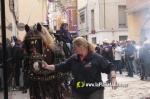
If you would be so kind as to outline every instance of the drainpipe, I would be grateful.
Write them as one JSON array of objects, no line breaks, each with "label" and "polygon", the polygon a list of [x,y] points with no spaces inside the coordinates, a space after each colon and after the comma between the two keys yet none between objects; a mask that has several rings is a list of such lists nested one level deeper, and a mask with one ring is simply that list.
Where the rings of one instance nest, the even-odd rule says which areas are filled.
[{"label": "drainpipe", "polygon": [[99,29],[101,29],[101,21],[100,18],[101,20],[100,15],[100,11],[101,13],[100,6],[100,0],[98,0],[99,6]]},{"label": "drainpipe", "polygon": [[105,25],[105,0],[104,1],[104,30],[106,28]]},{"label": "drainpipe", "polygon": [[89,33],[88,21],[88,3],[87,1],[86,10],[86,28],[88,31]]},{"label": "drainpipe", "polygon": [[[103,23],[103,27],[105,30],[105,0],[103,0],[104,4],[103,2],[104,7],[103,20],[104,20]],[[100,15],[101,11],[100,4],[101,6],[100,0],[98,0],[99,4],[99,17]],[[101,25],[101,18],[99,18],[99,28],[101,29],[102,28]]]}]

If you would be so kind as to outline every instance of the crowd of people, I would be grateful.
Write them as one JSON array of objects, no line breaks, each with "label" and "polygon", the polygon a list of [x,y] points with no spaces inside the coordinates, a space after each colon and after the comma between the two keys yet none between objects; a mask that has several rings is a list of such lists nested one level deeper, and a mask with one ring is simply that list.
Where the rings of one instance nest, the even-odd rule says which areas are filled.
[{"label": "crowd of people", "polygon": [[[148,71],[149,69],[150,71],[150,62],[148,61],[150,56],[150,52],[149,54],[150,48],[150,41],[146,40],[147,41],[139,41],[137,44],[135,41],[128,39],[124,41],[117,41],[113,40],[112,42],[109,42],[108,39],[104,39],[106,40],[103,40],[103,44],[101,45],[98,43],[96,44],[95,51],[99,54],[106,58],[110,61],[115,64],[117,74],[119,72],[120,75],[122,75],[122,70],[128,71],[127,72],[127,77],[133,77],[133,75],[139,75],[141,78],[141,80],[147,80],[150,75]],[[108,76],[108,81],[106,82],[110,82],[109,75]]]},{"label": "crowd of people", "polygon": [[[18,38],[14,37],[11,39],[13,39],[15,43],[13,44],[11,40],[7,38],[6,41],[6,51],[7,67],[7,79],[8,77],[7,81],[9,85],[9,87],[12,86],[15,88],[19,88],[19,89],[23,87],[23,73],[22,71],[23,65],[22,63],[24,55],[23,56],[22,44],[21,40]],[[2,44],[0,44],[0,87],[1,91],[2,91],[4,87],[3,78],[3,60],[2,51],[3,53],[2,48]],[[13,78],[13,81],[10,81],[10,78]]]}]

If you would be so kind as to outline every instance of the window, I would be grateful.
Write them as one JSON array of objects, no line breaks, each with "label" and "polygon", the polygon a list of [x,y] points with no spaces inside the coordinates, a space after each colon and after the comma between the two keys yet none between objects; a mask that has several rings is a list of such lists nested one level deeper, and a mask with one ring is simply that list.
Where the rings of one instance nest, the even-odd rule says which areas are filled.
[{"label": "window", "polygon": [[119,36],[119,41],[122,41],[127,40],[128,36]]},{"label": "window", "polygon": [[85,16],[84,12],[81,12],[80,15],[80,22],[84,23],[85,21]]},{"label": "window", "polygon": [[95,44],[96,44],[96,37],[93,37],[92,39],[92,43]]},{"label": "window", "polygon": [[125,11],[126,7],[127,6],[118,6],[118,10],[119,18],[119,28],[127,28],[127,16]]},{"label": "window", "polygon": [[91,10],[91,30],[95,30],[94,21],[94,10]]}]

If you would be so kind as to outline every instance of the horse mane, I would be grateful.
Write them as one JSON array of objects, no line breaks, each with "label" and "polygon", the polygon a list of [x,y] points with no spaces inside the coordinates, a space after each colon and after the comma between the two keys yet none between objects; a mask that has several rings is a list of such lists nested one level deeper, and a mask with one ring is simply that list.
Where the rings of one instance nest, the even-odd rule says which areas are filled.
[{"label": "horse mane", "polygon": [[[31,33],[35,31],[37,31],[37,32],[42,38],[44,42],[44,43],[46,46],[54,51],[55,47],[55,43],[53,38],[52,37],[49,33],[47,29],[43,26],[38,23],[38,25],[36,29],[34,25],[32,29],[29,29],[31,28],[27,25],[25,25],[25,29],[27,33],[26,34],[24,38],[25,41],[25,37]],[[40,26],[40,30],[39,31],[38,26]]]},{"label": "horse mane", "polygon": [[42,30],[37,32],[39,33],[38,34],[43,38],[44,42],[50,49],[54,50],[55,46],[54,38],[52,38],[52,37],[48,31],[44,26],[42,26]]}]

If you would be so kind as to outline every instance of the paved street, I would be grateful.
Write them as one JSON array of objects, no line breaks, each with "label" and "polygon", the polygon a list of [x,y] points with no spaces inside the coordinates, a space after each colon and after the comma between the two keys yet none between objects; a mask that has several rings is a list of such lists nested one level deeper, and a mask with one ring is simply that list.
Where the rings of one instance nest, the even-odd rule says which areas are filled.
[{"label": "paved street", "polygon": [[[129,77],[125,77],[126,73],[125,71],[123,74],[124,75],[121,75],[117,74],[117,79],[118,83],[124,85],[124,84],[128,84],[128,87],[118,87],[118,89],[116,90],[112,90],[111,87],[106,87],[105,90],[105,99],[150,99],[150,85],[150,81],[143,81],[139,80],[139,77],[135,75],[134,76],[133,78]],[[28,92],[27,94],[23,94],[19,91],[15,91],[10,93],[9,94],[9,99],[30,99],[29,96]],[[105,74],[103,74],[103,80],[106,81],[107,75]],[[3,96],[1,93],[0,98],[0,99],[4,99],[1,97]],[[149,98],[145,98],[148,97],[149,97]]]},{"label": "paved street", "polygon": [[[105,99],[150,99],[150,85],[150,81],[141,81],[138,76],[136,76],[135,74],[133,78],[129,77],[125,77],[126,73],[125,73],[122,75],[117,74],[117,79],[118,83],[123,84],[128,84],[128,87],[118,87],[118,89],[116,90],[111,90],[111,87],[109,87],[105,88]],[[148,97],[149,97],[149,98],[145,98]]]}]

